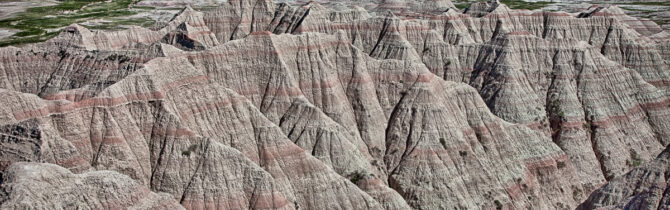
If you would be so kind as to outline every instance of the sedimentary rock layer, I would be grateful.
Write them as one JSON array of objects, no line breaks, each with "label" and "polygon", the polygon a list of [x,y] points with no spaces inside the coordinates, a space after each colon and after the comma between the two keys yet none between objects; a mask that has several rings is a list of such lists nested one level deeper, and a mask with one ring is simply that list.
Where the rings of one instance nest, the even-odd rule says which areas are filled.
[{"label": "sedimentary rock layer", "polygon": [[578,209],[591,209],[595,208],[612,209],[670,209],[670,182],[667,177],[670,177],[670,147],[668,147],[655,159],[634,169],[622,176],[612,180],[602,187],[593,192],[590,196]]},{"label": "sedimentary rock layer", "polygon": [[2,209],[54,209],[75,208],[108,209],[185,209],[168,194],[152,192],[147,188],[129,177],[113,171],[97,171],[75,174],[66,169],[53,164],[20,162],[12,165],[3,172],[2,195]]}]

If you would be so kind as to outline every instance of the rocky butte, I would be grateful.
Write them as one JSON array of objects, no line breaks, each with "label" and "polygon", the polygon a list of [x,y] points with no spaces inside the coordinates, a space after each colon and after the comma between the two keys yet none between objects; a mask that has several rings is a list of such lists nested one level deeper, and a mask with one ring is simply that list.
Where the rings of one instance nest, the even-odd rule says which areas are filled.
[{"label": "rocky butte", "polygon": [[0,48],[0,184],[0,209],[108,209],[571,209],[670,209],[670,34],[648,20],[631,17],[614,5],[593,7],[578,13],[514,10],[497,1],[475,3],[460,11],[448,0],[402,0],[298,2],[279,3],[268,0],[231,0],[200,12],[188,6],[155,30],[137,27],[119,31],[96,31],[74,24],[62,29],[59,35],[45,42]]}]

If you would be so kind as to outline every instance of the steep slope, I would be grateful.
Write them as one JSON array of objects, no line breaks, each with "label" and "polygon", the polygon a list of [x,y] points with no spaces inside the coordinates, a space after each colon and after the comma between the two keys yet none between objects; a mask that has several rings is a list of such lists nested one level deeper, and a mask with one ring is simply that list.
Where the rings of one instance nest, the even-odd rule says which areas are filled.
[{"label": "steep slope", "polygon": [[139,209],[184,209],[170,195],[163,193],[155,193],[126,176],[113,171],[99,171],[76,174],[56,165],[41,163],[17,163],[6,169],[2,177],[2,193],[0,199],[2,199],[2,209],[52,208],[74,208],[109,209],[116,208]]},{"label": "steep slope", "polygon": [[[644,82],[640,75],[605,58],[585,42],[562,39],[545,40],[526,34],[509,33],[485,46],[454,47],[438,42],[427,42],[423,61],[431,66],[445,65],[436,57],[449,58],[455,62],[462,58],[474,63],[475,67],[482,70],[471,70],[458,74],[450,73],[450,69],[443,71],[444,77],[456,80],[464,80],[477,89],[495,114],[513,122],[523,123],[551,134],[554,141],[563,148],[580,167],[583,173],[582,180],[590,180],[594,186],[603,180],[599,174],[609,177],[628,171],[631,150],[646,160],[658,154],[668,143],[667,122],[669,116],[665,106],[668,102],[667,94]],[[470,61],[467,55],[477,54],[477,61]],[[464,55],[458,57],[444,56],[445,55]]]},{"label": "steep slope", "polygon": [[[187,7],[179,13],[163,28],[157,31],[137,27],[122,31],[107,32],[97,31],[93,32],[76,24],[64,28],[58,36],[44,43],[40,43],[20,48],[8,47],[0,49],[1,60],[0,67],[3,71],[0,81],[0,88],[35,94],[46,99],[64,99],[74,101],[82,100],[94,96],[103,89],[117,82],[141,68],[142,64],[154,58],[166,56],[163,48],[156,43],[160,41],[186,49],[201,49],[219,43],[203,22],[201,13]],[[184,46],[187,42],[191,45]]]},{"label": "steep slope", "polygon": [[616,6],[611,6],[603,7],[597,6],[593,6],[579,14],[579,17],[604,16],[613,17],[628,25],[639,33],[645,35],[651,35],[659,33],[663,31],[663,30],[659,25],[655,24],[652,20],[641,18],[632,17],[625,14],[624,10]]},{"label": "steep slope", "polygon": [[[595,7],[577,15],[560,12],[539,12],[512,10],[497,1],[475,3],[462,14],[450,9],[442,14],[432,14],[416,19],[406,13],[401,19],[390,13],[380,16],[356,15],[344,22],[323,15],[350,13],[357,9],[333,11],[311,2],[293,10],[285,4],[276,8],[263,6],[268,2],[254,3],[250,0],[246,2],[265,17],[247,21],[258,28],[243,31],[245,35],[266,30],[275,33],[288,33],[297,34],[315,32],[344,35],[345,39],[374,58],[383,59],[420,60],[434,73],[447,80],[465,82],[476,88],[494,114],[508,121],[525,124],[552,137],[577,165],[583,185],[590,191],[614,176],[622,174],[633,167],[630,163],[631,149],[644,160],[649,160],[660,152],[668,143],[670,133],[667,133],[668,111],[664,104],[668,103],[667,88],[670,77],[665,44],[668,39],[649,22],[634,23],[615,6]],[[205,21],[210,28],[220,28],[221,19],[234,19],[234,14],[221,12],[228,6],[207,13]],[[232,28],[216,32],[219,37],[232,33]],[[275,14],[270,22],[264,21],[270,18],[271,14]]]},{"label": "steep slope", "polygon": [[[344,208],[379,208],[378,203],[356,188],[334,172],[351,178],[372,196],[391,208],[406,208],[404,200],[384,184],[388,181],[415,208],[459,206],[466,207],[489,207],[499,203],[512,206],[572,206],[576,201],[572,196],[574,186],[563,190],[560,196],[549,196],[541,191],[556,187],[567,186],[575,172],[560,150],[542,136],[518,126],[508,131],[507,124],[492,116],[474,90],[465,86],[450,90],[455,84],[440,82],[420,64],[407,61],[377,61],[364,55],[346,42],[336,42],[337,36],[314,35],[277,37],[273,35],[259,34],[240,41],[234,41],[202,53],[182,53],[194,66],[176,54],[164,59],[156,59],[146,64],[144,69],[107,88],[96,97],[80,101],[46,101],[22,94],[8,92],[5,98],[24,101],[21,106],[8,107],[4,115],[5,122],[36,120],[43,136],[52,135],[62,138],[46,138],[54,143],[43,142],[37,160],[59,163],[75,171],[89,168],[120,171],[158,191],[171,192],[185,206],[195,208],[211,205],[235,205],[207,202],[209,196],[219,196],[190,186],[201,178],[227,182],[242,175],[233,175],[219,178],[198,174],[225,163],[212,164],[207,151],[215,147],[195,138],[193,146],[171,143],[174,135],[218,137],[217,141],[235,148],[251,160],[246,164],[259,166],[273,176],[259,183],[266,191],[260,195],[277,195],[281,198],[263,200],[275,207],[294,205],[311,208],[329,205],[340,205]],[[338,57],[359,60],[363,69],[356,70],[360,76],[375,75],[368,88],[378,89],[374,92],[359,90],[373,95],[381,90],[387,91],[376,99],[385,103],[371,104],[381,116],[390,116],[385,143],[374,143],[377,159],[373,158],[359,134],[346,132],[338,122],[356,121],[339,114],[348,109],[347,98],[343,88],[337,85],[306,85],[323,83],[324,79],[344,77],[354,69],[341,68],[342,76],[333,70],[323,71],[327,75],[315,76],[317,68],[303,69],[302,64],[286,65],[303,59],[291,57],[287,50],[304,51],[305,55],[332,54],[322,58],[324,69],[336,67],[328,57]],[[437,160],[424,170],[435,171],[430,182],[438,185],[418,191],[412,183],[424,179],[405,173],[418,165],[413,163],[424,161],[421,154],[427,149],[446,156],[448,147],[466,142],[461,130],[487,124],[503,133],[487,134],[491,128],[477,129],[467,137],[511,136],[507,138],[497,138],[501,143],[487,143],[486,149],[476,145],[457,146],[457,158],[472,157],[474,162],[491,162],[486,166],[470,166],[476,168],[492,168],[481,172],[466,167],[445,173],[447,163]],[[450,105],[444,119],[461,115],[463,120],[452,121],[453,127],[430,119],[424,128],[417,128],[410,132],[399,132],[395,128],[404,128],[411,118],[397,116],[406,108],[415,109],[405,94],[435,94],[435,88],[423,89],[424,83],[439,87],[441,93],[454,94],[418,100],[430,106],[440,106],[451,98],[462,98],[466,106]],[[464,177],[480,174],[486,176],[475,182],[456,181],[453,186],[465,190],[468,185],[491,186],[489,192],[477,192],[452,203],[435,203],[431,200],[459,195],[460,191],[441,191],[452,172]],[[230,60],[234,57],[212,57],[216,55],[234,55],[245,47],[255,47],[257,53],[284,52],[266,60]],[[438,134],[416,139],[400,136],[424,131],[431,133],[435,129],[456,132],[451,134]],[[45,144],[66,145],[71,153],[63,156],[63,150],[44,148]],[[476,112],[472,118],[462,115],[473,110],[465,107],[482,107],[481,113]],[[177,168],[192,176],[170,178]],[[388,86],[390,81],[397,84],[399,78],[408,80],[408,86]],[[291,142],[290,138],[319,159],[312,158]],[[226,86],[241,93],[250,101],[231,92],[226,93]],[[366,101],[362,95],[351,95],[358,101]],[[235,73],[235,69],[254,69],[258,72],[240,71]],[[171,161],[179,161],[181,167],[171,167]],[[326,93],[319,102],[315,93]],[[67,122],[82,122],[77,125],[63,126]],[[365,82],[352,75],[350,82],[358,81]],[[504,150],[507,155],[497,157],[500,150]],[[294,169],[309,167],[304,173]],[[499,202],[486,201],[487,195]],[[384,166],[374,168],[371,161]],[[315,194],[329,199],[314,199]],[[560,179],[546,177],[562,174]],[[455,94],[460,91],[470,92],[465,95]],[[341,46],[324,43],[346,43]],[[223,73],[240,75],[224,77]],[[491,119],[479,121],[484,115]],[[184,157],[173,159],[181,152]],[[529,139],[527,144],[518,139]],[[254,89],[254,83],[263,88]],[[302,94],[310,89],[311,95]],[[496,163],[495,159],[508,160]],[[448,126],[440,129],[434,125]],[[254,107],[260,107],[264,115]],[[281,126],[275,127],[273,121]]]},{"label": "steep slope", "polygon": [[[189,57],[196,68],[206,70],[210,79],[226,85],[249,98],[272,121],[278,124],[293,141],[327,163],[341,174],[349,174],[356,171],[366,171],[374,167],[376,176],[389,176],[388,183],[402,194],[416,208],[432,208],[439,207],[433,200],[458,193],[443,191],[438,187],[431,187],[418,194],[402,188],[413,188],[410,183],[418,178],[415,174],[405,177],[392,178],[403,168],[413,172],[416,165],[407,159],[401,167],[397,161],[415,156],[414,149],[404,147],[412,144],[425,145],[442,155],[447,146],[440,146],[440,139],[444,140],[444,145],[459,145],[465,142],[461,133],[464,129],[492,123],[502,123],[485,111],[472,118],[493,117],[492,122],[475,120],[470,124],[450,126],[439,121],[429,120],[427,125],[412,131],[394,130],[395,126],[413,121],[411,117],[395,116],[401,107],[416,103],[401,100],[412,92],[422,90],[417,87],[428,81],[439,87],[438,78],[428,72],[422,64],[409,61],[377,61],[366,56],[341,36],[327,36],[316,34],[297,36],[284,35],[279,37],[258,32],[240,41],[235,41]],[[480,168],[499,168],[508,174],[493,180],[482,178],[481,185],[496,185],[499,195],[502,203],[509,202],[513,205],[561,205],[569,206],[573,204],[572,189],[564,189],[560,202],[547,202],[548,197],[539,198],[531,204],[526,195],[514,204],[506,191],[514,181],[532,183],[541,178],[526,173],[535,173],[534,169],[526,169],[517,162],[547,161],[545,170],[555,170],[565,173],[565,179],[550,181],[549,185],[566,186],[568,181],[564,184],[554,183],[570,180],[574,169],[570,167],[557,169],[557,162],[565,162],[562,152],[541,135],[526,133],[531,131],[510,131],[506,128],[498,127],[506,135],[511,135],[510,139],[530,139],[536,154],[529,154],[521,149],[523,144],[508,149],[522,154],[510,157],[513,161],[488,165]],[[426,103],[438,110],[448,109],[453,111],[445,114],[445,119],[467,111],[467,108],[452,110],[459,106],[442,107],[448,98],[464,98],[448,88],[450,84],[429,90],[430,94],[438,89],[454,95],[417,99],[422,103]],[[462,201],[446,205],[469,207],[495,205],[473,196]],[[446,131],[456,129],[458,134],[436,134],[414,140],[403,135],[425,132],[429,133],[441,130]],[[324,111],[321,118],[310,117],[309,107],[295,109],[296,103],[312,103],[318,112]],[[320,131],[303,130],[323,120],[330,123],[313,126],[331,130],[332,134],[322,135]],[[484,155],[473,155],[475,162],[490,161],[499,157]],[[440,183],[451,174],[441,172],[431,182]],[[248,54],[257,59],[246,61],[232,55]],[[463,168],[451,173],[476,174],[475,170]],[[431,170],[445,170],[448,163],[435,162],[439,167]],[[467,123],[467,117],[463,116],[451,123]],[[539,197],[543,196],[531,188],[527,193]],[[517,165],[515,170],[502,169],[508,164]],[[369,124],[374,121],[386,121],[390,124]],[[482,107],[482,101],[468,102],[478,104],[470,107]],[[433,123],[447,127],[431,128]],[[385,140],[378,138],[385,129]],[[331,147],[336,139],[340,148]],[[339,126],[352,128],[348,133]],[[351,89],[359,85],[365,85],[358,90]],[[468,184],[459,182],[462,190]],[[420,155],[416,161],[426,161]],[[356,118],[349,110],[359,113]],[[318,135],[304,137],[312,132]],[[249,53],[248,48],[258,49]],[[363,155],[356,154],[352,151],[360,151]],[[379,119],[384,115],[389,120]],[[360,135],[378,133],[372,136]],[[332,125],[331,119],[338,124]],[[295,113],[302,113],[299,118]]]},{"label": "steep slope", "polygon": [[595,208],[614,209],[666,209],[670,208],[670,199],[669,190],[670,182],[668,178],[670,175],[670,147],[668,147],[655,159],[648,163],[634,169],[622,176],[611,181],[591,194],[587,200],[579,206],[579,209],[591,209]]},{"label": "steep slope", "polygon": [[[41,132],[63,137],[48,140],[55,142],[43,142],[38,161],[55,162],[75,170],[82,168],[93,168],[97,170],[115,170],[128,175],[155,190],[171,192],[182,204],[192,208],[205,208],[209,206],[232,206],[244,204],[244,208],[252,207],[253,201],[274,208],[292,208],[296,205],[311,208],[322,208],[326,206],[340,206],[344,208],[380,208],[379,204],[348,181],[286,139],[280,139],[283,135],[278,127],[269,122],[250,104],[232,92],[221,96],[225,88],[209,86],[206,79],[182,59],[153,61],[164,65],[152,66],[127,78],[102,92],[98,97],[76,102],[31,101],[33,105],[10,108],[3,119],[9,122],[17,120],[34,119],[39,120]],[[229,193],[240,193],[247,192],[254,197],[231,204],[213,202],[235,195],[210,193],[220,190],[209,185],[191,185],[203,179],[223,184],[240,178],[252,180],[260,186],[240,192],[231,186]],[[181,111],[174,114],[164,107],[209,107],[210,103],[228,101],[227,106],[211,111],[235,113],[239,110],[248,110],[239,114],[237,120],[222,116],[214,119],[210,115]],[[234,171],[232,167],[241,167],[258,170],[262,167],[266,172],[231,174],[219,174],[220,178],[214,177],[214,173],[221,170],[222,160],[211,156],[223,151],[239,160],[229,159],[222,171]],[[188,117],[196,122],[204,120],[220,128],[197,127],[196,133],[180,125],[181,117]],[[213,136],[224,138],[217,141],[235,148],[238,152],[207,143],[205,138],[197,138],[197,134],[208,132]],[[68,145],[70,153],[65,155],[61,149],[50,150],[45,144]],[[68,119],[81,124],[65,126],[66,121],[56,119]],[[26,95],[11,93],[8,98],[14,97],[20,100]],[[172,97],[194,96],[171,102]],[[267,172],[271,174],[279,185],[274,184]],[[173,167],[173,161],[180,162],[179,167]],[[227,129],[223,127],[237,127],[241,130]],[[195,99],[198,104],[188,104]],[[240,142],[230,142],[232,137]],[[185,144],[189,138],[192,144]],[[181,139],[176,145],[175,138]]]}]

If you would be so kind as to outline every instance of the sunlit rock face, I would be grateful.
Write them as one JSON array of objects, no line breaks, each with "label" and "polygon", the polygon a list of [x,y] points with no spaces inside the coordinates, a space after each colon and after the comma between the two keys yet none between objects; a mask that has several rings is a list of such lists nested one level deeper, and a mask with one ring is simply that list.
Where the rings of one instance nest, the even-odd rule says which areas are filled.
[{"label": "sunlit rock face", "polygon": [[668,147],[657,157],[649,162],[631,170],[627,173],[610,181],[610,182],[593,192],[585,202],[579,205],[578,209],[591,209],[595,208],[610,209],[666,209],[670,208],[670,196],[668,193],[670,185],[668,178],[670,175],[670,147]]},{"label": "sunlit rock face", "polygon": [[[670,36],[652,23],[628,17],[617,7],[597,7],[578,13],[514,10],[497,1],[476,3],[461,12],[448,0],[313,2],[274,2],[267,0],[231,0],[201,12],[187,6],[160,29],[133,28],[121,31],[94,31],[75,24],[63,29],[59,36],[45,42],[17,47],[0,48],[0,128],[2,208],[66,208],[73,205],[94,208],[287,209],[567,209],[612,206],[655,207],[664,196],[655,196],[665,188],[665,178],[638,187],[635,180],[645,180],[665,163],[663,151],[670,142],[670,75],[669,68]],[[621,186],[631,190],[616,192],[616,196],[603,198]],[[39,185],[51,190],[30,194]],[[83,190],[73,189],[83,183]]]}]

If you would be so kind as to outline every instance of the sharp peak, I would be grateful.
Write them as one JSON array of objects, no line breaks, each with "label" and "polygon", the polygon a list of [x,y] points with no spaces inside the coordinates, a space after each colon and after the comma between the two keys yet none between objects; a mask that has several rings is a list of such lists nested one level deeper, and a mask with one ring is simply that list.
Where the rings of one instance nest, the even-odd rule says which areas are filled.
[{"label": "sharp peak", "polygon": [[181,23],[176,27],[176,28],[180,30],[187,31],[190,29],[191,29],[191,25],[189,24],[185,21]]},{"label": "sharp peak", "polygon": [[379,15],[385,19],[398,19],[398,17],[390,10],[385,10]]},{"label": "sharp peak", "polygon": [[89,35],[93,33],[92,31],[87,28],[75,23],[72,24],[67,26],[60,30],[60,32],[64,32],[75,33],[82,35]]},{"label": "sharp peak", "polygon": [[88,30],[88,29],[76,23],[74,23],[69,25],[66,27],[62,29],[64,30]]},{"label": "sharp peak", "polygon": [[310,1],[306,3],[301,5],[302,8],[312,10],[321,11],[325,11],[329,10],[329,9],[325,7],[318,2],[314,1]]},{"label": "sharp peak", "polygon": [[180,10],[176,15],[175,13],[175,17],[180,15],[186,12],[190,12],[197,11],[193,9],[190,5],[186,5],[185,7]]},{"label": "sharp peak", "polygon": [[200,13],[200,12],[194,9],[189,5],[185,5],[187,6],[183,8],[170,19],[170,21],[173,21],[177,19],[178,17],[191,15],[195,14]]},{"label": "sharp peak", "polygon": [[615,5],[609,4],[605,4],[603,5],[593,5],[579,12],[580,13],[576,16],[582,18],[583,18],[601,14],[606,14],[623,15],[628,16],[624,10],[619,7]]}]

